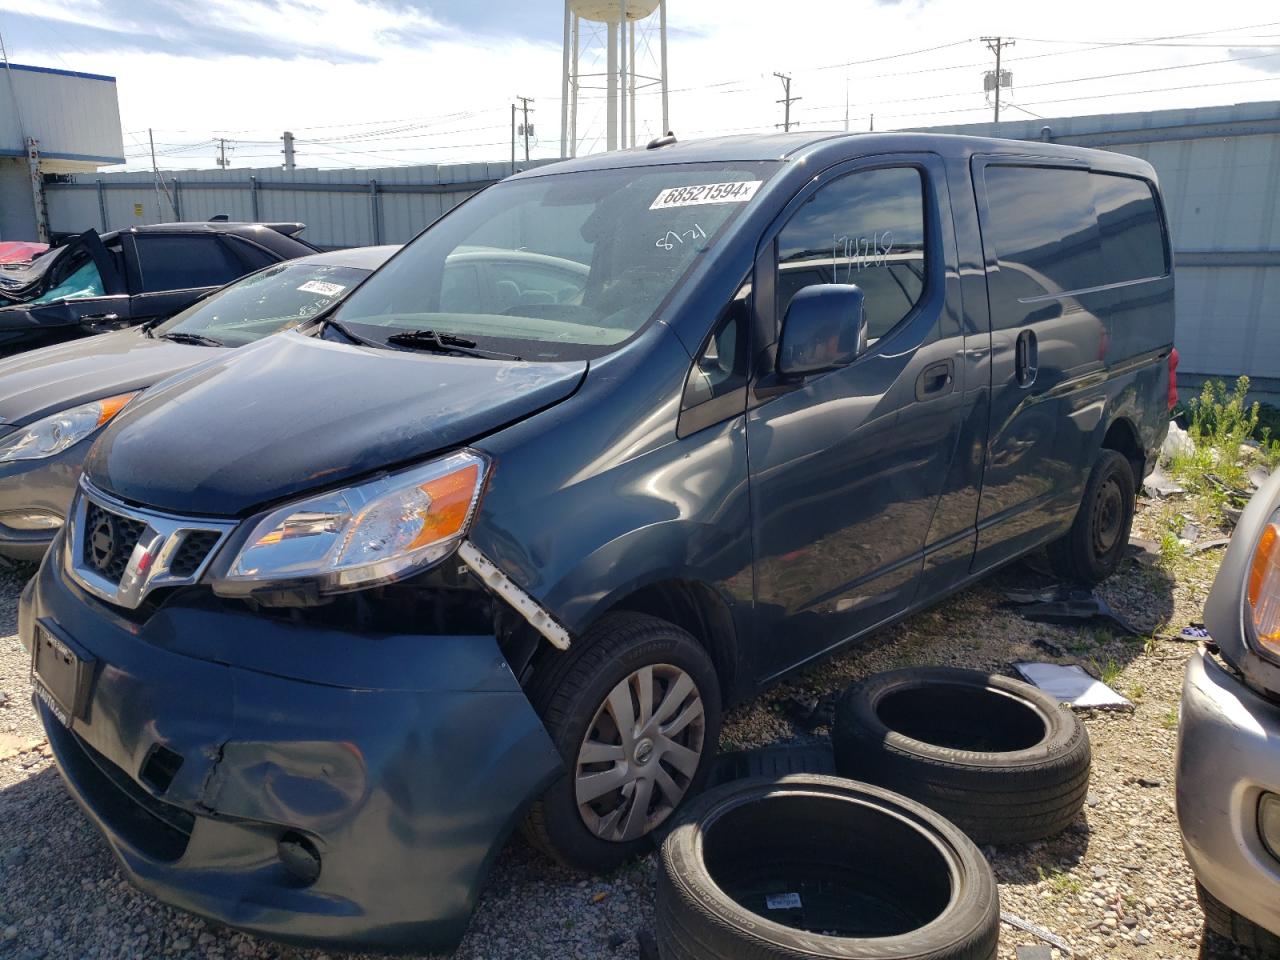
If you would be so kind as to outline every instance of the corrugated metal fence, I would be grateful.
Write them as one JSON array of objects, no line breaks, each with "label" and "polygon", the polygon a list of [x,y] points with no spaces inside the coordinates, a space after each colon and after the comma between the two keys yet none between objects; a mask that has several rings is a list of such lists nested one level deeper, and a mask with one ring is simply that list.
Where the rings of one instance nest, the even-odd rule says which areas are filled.
[{"label": "corrugated metal fence", "polygon": [[511,173],[510,163],[475,163],[352,170],[299,170],[289,173],[277,168],[163,173],[162,190],[149,172],[75,176],[71,182],[45,184],[51,229],[57,234],[79,233],[92,227],[102,232],[143,224],[179,220],[202,221],[223,213],[233,220],[296,221],[307,223],[306,240],[324,248],[405,242],[460,201]]}]

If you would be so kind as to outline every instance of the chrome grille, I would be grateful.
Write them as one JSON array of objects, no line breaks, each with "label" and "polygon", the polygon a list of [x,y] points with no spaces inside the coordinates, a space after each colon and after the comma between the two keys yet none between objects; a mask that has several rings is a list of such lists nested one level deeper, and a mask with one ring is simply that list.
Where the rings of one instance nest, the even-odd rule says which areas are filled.
[{"label": "chrome grille", "polygon": [[99,491],[83,478],[73,506],[67,532],[66,563],[70,576],[89,592],[103,600],[130,609],[138,608],[150,593],[159,588],[187,585],[197,582],[220,545],[236,526],[235,522],[182,517],[131,507]]},{"label": "chrome grille", "polygon": [[146,523],[139,520],[113,513],[94,503],[87,504],[82,559],[86,565],[117,584],[122,577],[133,551],[146,529]]},{"label": "chrome grille", "polygon": [[170,570],[175,576],[186,577],[194,575],[204,563],[220,539],[220,534],[213,531],[191,531],[186,533],[170,564]]}]

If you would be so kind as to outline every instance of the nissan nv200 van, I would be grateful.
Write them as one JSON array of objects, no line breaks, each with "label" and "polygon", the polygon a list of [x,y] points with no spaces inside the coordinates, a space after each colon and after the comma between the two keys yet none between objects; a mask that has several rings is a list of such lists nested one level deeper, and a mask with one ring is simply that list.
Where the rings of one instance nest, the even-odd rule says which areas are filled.
[{"label": "nissan nv200 van", "polygon": [[36,702],[62,774],[133,880],[165,901],[241,929],[300,942],[417,949],[448,947],[461,936],[489,865],[513,828],[571,866],[606,871],[639,851],[707,777],[725,707],[1043,545],[1062,576],[1096,582],[1116,569],[1126,547],[1137,485],[1153,464],[1167,425],[1174,289],[1165,219],[1152,167],[1133,157],[1062,146],[919,134],[832,135],[807,133],[680,143],[582,158],[516,175],[450,211],[316,321],[217,358],[140,396],[110,422],[89,452],[70,517],[22,600],[19,631],[32,652]]}]

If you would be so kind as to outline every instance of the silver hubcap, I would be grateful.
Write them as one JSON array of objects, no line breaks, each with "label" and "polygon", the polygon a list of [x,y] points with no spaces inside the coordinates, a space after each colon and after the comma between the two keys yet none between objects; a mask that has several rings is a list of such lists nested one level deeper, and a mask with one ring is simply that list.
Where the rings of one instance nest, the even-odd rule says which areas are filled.
[{"label": "silver hubcap", "polygon": [[704,744],[705,722],[702,699],[691,677],[676,666],[662,664],[642,667],[617,685],[597,711],[579,749],[575,773],[576,798],[584,824],[598,837],[615,842],[633,841],[654,829],[678,806],[698,768]]}]

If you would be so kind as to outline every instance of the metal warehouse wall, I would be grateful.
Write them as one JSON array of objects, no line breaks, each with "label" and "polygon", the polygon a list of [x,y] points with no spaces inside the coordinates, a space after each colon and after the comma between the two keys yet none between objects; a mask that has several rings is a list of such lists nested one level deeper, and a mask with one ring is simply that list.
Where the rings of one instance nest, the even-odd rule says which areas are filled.
[{"label": "metal warehouse wall", "polygon": [[1157,171],[1170,223],[1176,266],[1177,345],[1182,358],[1180,372],[1199,377],[1249,375],[1259,392],[1280,394],[1280,102],[1261,102],[1218,107],[938,127],[929,131],[1073,144],[1130,154],[1150,162]]},{"label": "metal warehouse wall", "polygon": [[[405,242],[460,201],[511,173],[511,163],[474,163],[352,170],[299,170],[289,173],[277,168],[164,173],[164,184],[177,207],[176,216],[150,173],[140,172],[75,176],[72,182],[45,184],[51,230],[59,234],[78,233],[91,228],[104,232],[142,224],[180,220],[202,221],[223,213],[233,220],[298,221],[308,224],[304,238],[320,247],[342,247]],[[537,166],[538,160],[519,167]]]}]

